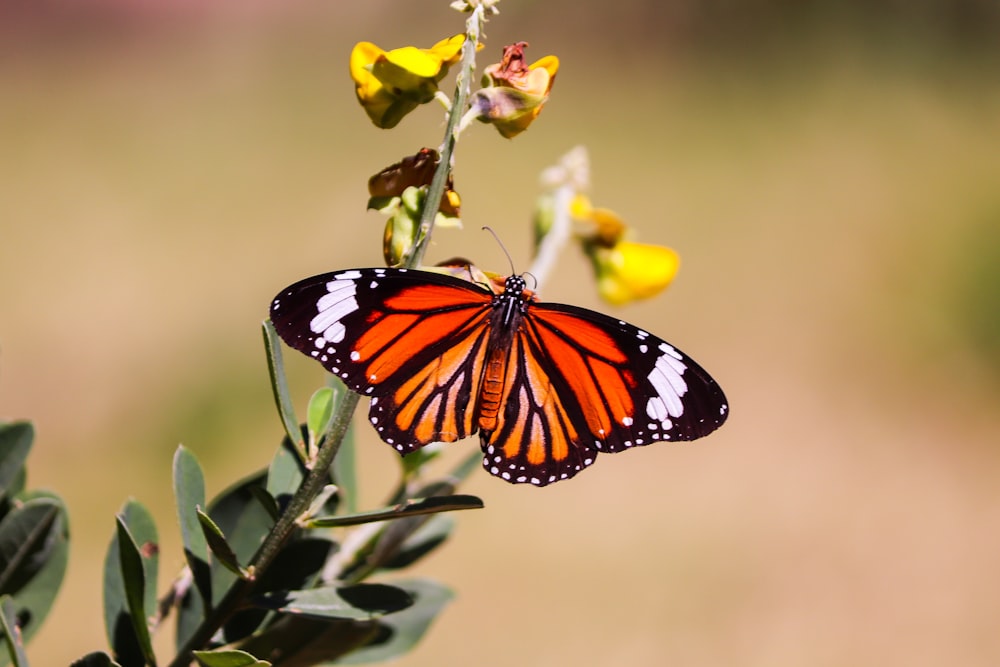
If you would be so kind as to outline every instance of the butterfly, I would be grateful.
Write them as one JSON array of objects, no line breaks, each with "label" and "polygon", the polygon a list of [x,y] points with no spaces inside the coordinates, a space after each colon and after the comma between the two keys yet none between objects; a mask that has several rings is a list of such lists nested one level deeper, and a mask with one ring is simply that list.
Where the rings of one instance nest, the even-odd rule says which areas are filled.
[{"label": "butterfly", "polygon": [[519,274],[505,278],[502,289],[439,273],[407,269],[377,268],[346,270],[307,278],[282,290],[271,303],[270,317],[278,334],[289,346],[315,359],[357,393],[371,398],[369,420],[381,438],[404,456],[431,442],[453,442],[479,432],[485,470],[509,482],[543,485],[570,478],[593,463],[601,452],[618,452],[656,442],[694,440],[721,427],[728,415],[728,403],[720,387],[702,367],[664,340],[626,322],[582,307],[539,301]]}]

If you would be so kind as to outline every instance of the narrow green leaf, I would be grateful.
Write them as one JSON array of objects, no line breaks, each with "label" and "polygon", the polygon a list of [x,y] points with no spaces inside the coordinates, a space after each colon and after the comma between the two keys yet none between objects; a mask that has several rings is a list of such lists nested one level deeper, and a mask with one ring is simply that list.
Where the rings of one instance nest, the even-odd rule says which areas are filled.
[{"label": "narrow green leaf", "polygon": [[411,500],[405,503],[388,508],[349,515],[315,518],[308,523],[312,527],[329,527],[348,526],[433,513],[451,511],[484,508],[483,501],[474,495],[460,495],[442,496]]},{"label": "narrow green leaf", "polygon": [[396,586],[407,592],[415,601],[413,605],[407,609],[379,618],[378,623],[384,630],[375,634],[371,642],[339,659],[332,664],[362,664],[388,661],[409,652],[422,638],[433,621],[444,607],[452,598],[453,594],[449,589],[434,581],[421,579],[392,582]]},{"label": "narrow green leaf", "polygon": [[267,661],[259,660],[249,653],[237,650],[218,650],[216,651],[194,651],[193,654],[199,664],[205,667],[268,667],[273,664]]},{"label": "narrow green leaf", "polygon": [[[105,559],[104,580],[104,605],[105,623],[109,642],[116,660],[127,667],[144,664],[145,657],[134,628],[134,623],[130,610],[120,553],[119,532],[116,528]],[[158,539],[154,521],[147,509],[139,502],[130,499],[125,505],[119,517],[127,528],[134,545],[140,545],[138,549],[143,561],[144,585],[143,619],[151,617],[156,609],[156,584],[158,569]]]},{"label": "narrow green leaf", "polygon": [[299,451],[304,452],[304,444],[301,439],[298,420],[295,413],[284,369],[281,348],[281,342],[270,320],[263,321],[263,333],[271,382],[276,405],[287,435]]},{"label": "narrow green leaf", "polygon": [[308,404],[307,417],[307,431],[309,438],[308,452],[310,457],[314,456],[321,438],[325,435],[332,421],[334,413],[335,391],[329,387],[322,387],[314,392]]},{"label": "narrow green leaf", "polygon": [[209,548],[221,564],[234,573],[243,578],[248,578],[248,573],[239,563],[236,553],[226,540],[225,536],[217,524],[204,512],[200,508],[196,508],[196,515]]},{"label": "narrow green leaf", "polygon": [[152,646],[148,623],[148,618],[144,603],[146,595],[146,577],[143,565],[143,557],[126,524],[123,516],[119,515],[116,519],[119,557],[126,601],[134,632],[140,648],[146,661],[155,667],[156,661]]},{"label": "narrow green leaf", "polygon": [[28,661],[24,649],[22,634],[17,619],[17,615],[14,603],[10,596],[4,595],[0,600],[0,621],[4,634],[3,641],[7,648],[7,653],[14,667],[28,667]]},{"label": "narrow green leaf", "polygon": [[176,450],[173,462],[173,479],[177,513],[180,526],[185,559],[192,574],[193,580],[206,607],[212,598],[209,551],[196,510],[205,506],[205,484],[202,469],[196,457],[186,447],[180,446]]},{"label": "narrow green leaf", "polygon": [[13,594],[22,588],[41,569],[55,544],[49,544],[46,540],[60,511],[60,504],[48,498],[39,498],[25,503],[7,514],[0,523],[0,593]]},{"label": "narrow green leaf", "polygon": [[253,602],[259,606],[281,612],[318,618],[325,618],[367,620],[374,616],[388,614],[406,609],[413,604],[413,598],[405,591],[396,587],[383,584],[355,584],[357,585],[340,587],[328,586],[312,589],[277,592],[258,597]]},{"label": "narrow green leaf", "polygon": [[114,661],[107,653],[99,652],[93,652],[82,657],[71,663],[70,667],[122,667],[119,663]]},{"label": "narrow green leaf", "polygon": [[0,496],[8,494],[16,484],[19,477],[22,473],[26,459],[31,448],[34,437],[34,428],[30,422],[13,422],[0,425]]},{"label": "narrow green leaf", "polygon": [[13,597],[18,617],[24,622],[21,627],[24,643],[29,642],[45,620],[59,591],[68,564],[69,542],[68,516],[62,500],[50,492],[37,491],[24,495],[22,508],[40,503],[49,504],[56,509],[56,515],[47,532],[37,540],[37,549],[28,550],[24,558],[25,566],[20,568],[10,580]]}]

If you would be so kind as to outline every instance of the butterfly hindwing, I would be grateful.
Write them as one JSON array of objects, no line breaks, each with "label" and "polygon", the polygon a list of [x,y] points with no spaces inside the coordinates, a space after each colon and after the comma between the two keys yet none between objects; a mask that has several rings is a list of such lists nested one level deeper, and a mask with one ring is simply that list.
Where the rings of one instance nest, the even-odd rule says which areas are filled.
[{"label": "butterfly hindwing", "polygon": [[382,439],[404,454],[433,441],[454,441],[475,433],[473,418],[488,334],[490,293],[464,280],[432,273],[397,269],[362,269],[315,276],[288,287],[272,303],[271,318],[279,335],[291,346],[314,358],[355,392],[372,397],[369,418]]},{"label": "butterfly hindwing", "polygon": [[484,455],[483,466],[491,473],[513,483],[531,483],[539,486],[571,477],[594,461],[597,451],[580,445],[579,426],[583,417],[572,401],[567,402],[568,386],[558,368],[554,368],[545,354],[535,346],[528,336],[516,335],[513,341],[505,379],[506,399],[498,415],[496,428],[490,432],[481,432],[481,443]]},{"label": "butterfly hindwing", "polygon": [[708,434],[724,422],[729,408],[720,387],[700,366],[668,343],[632,325],[589,310],[561,304],[531,302],[512,346],[512,359],[508,366],[508,400],[494,431],[482,434],[485,468],[508,481],[543,485],[571,477],[594,462],[599,452],[615,452],[660,441],[689,440]]}]

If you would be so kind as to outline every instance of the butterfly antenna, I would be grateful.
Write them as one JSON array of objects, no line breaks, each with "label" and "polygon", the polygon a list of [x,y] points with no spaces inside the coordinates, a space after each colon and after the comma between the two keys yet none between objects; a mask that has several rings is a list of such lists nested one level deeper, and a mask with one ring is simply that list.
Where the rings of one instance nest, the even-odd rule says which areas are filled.
[{"label": "butterfly antenna", "polygon": [[507,258],[511,269],[511,275],[515,275],[516,273],[513,260],[511,256],[495,231],[490,226],[483,226],[482,230],[489,232],[494,238]]}]

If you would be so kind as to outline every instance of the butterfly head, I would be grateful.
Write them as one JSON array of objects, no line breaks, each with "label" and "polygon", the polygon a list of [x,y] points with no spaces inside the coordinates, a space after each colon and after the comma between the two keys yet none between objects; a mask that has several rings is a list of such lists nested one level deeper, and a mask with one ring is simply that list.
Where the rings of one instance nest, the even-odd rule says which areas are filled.
[{"label": "butterfly head", "polygon": [[522,311],[526,305],[537,300],[535,292],[527,287],[527,282],[523,274],[513,274],[504,279],[504,291],[499,295],[505,302],[516,303]]}]

